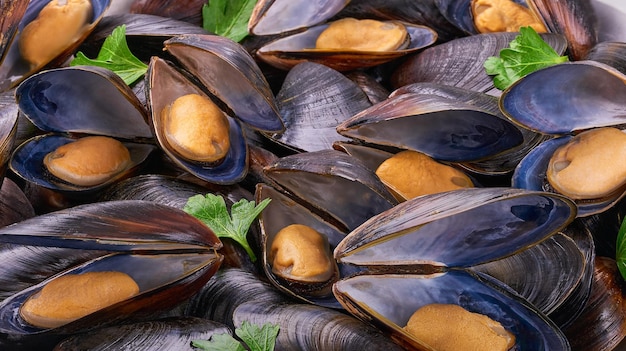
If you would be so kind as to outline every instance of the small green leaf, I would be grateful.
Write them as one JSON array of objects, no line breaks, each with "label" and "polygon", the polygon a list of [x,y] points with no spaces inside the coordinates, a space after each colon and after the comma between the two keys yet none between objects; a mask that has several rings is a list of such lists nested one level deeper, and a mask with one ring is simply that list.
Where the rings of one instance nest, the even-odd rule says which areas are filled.
[{"label": "small green leaf", "polygon": [[498,89],[503,90],[507,88],[519,79],[532,72],[552,65],[568,61],[567,56],[560,56],[550,45],[546,43],[536,31],[531,27],[521,27],[519,35],[510,43],[509,48],[502,49],[499,53],[499,57],[490,57],[485,61],[484,66],[486,73],[493,76],[494,84]]},{"label": "small green leaf", "polygon": [[236,42],[243,40],[248,34],[248,23],[257,0],[210,0],[207,4],[203,5],[202,12],[203,24],[203,28],[208,31],[231,39]]},{"label": "small green leaf", "polygon": [[230,335],[228,334],[217,334],[212,336],[210,340],[196,340],[192,341],[192,346],[199,348],[206,351],[246,351],[242,344]]},{"label": "small green leaf", "polygon": [[626,217],[622,222],[618,233],[616,245],[616,262],[622,276],[626,281]]},{"label": "small green leaf", "polygon": [[85,65],[97,66],[109,69],[114,72],[122,78],[126,84],[130,85],[145,74],[147,70],[147,65],[133,55],[127,45],[125,32],[126,26],[122,25],[115,28],[111,34],[106,38],[96,59],[89,59],[81,52],[77,53],[75,58],[70,62],[70,66]]},{"label": "small green leaf", "polygon": [[262,351],[273,351],[275,346],[275,340],[278,334],[280,326],[267,323],[260,328],[246,321],[244,321],[241,326],[235,330],[235,334],[244,341],[251,350]]},{"label": "small green leaf", "polygon": [[209,227],[219,237],[230,238],[237,242],[246,250],[252,261],[256,261],[256,257],[249,244],[246,237],[250,226],[256,218],[269,203],[271,199],[265,199],[255,206],[254,201],[249,201],[245,199],[241,199],[232,206],[230,216],[224,200],[222,196],[211,194],[207,194],[206,196],[196,195],[189,198],[183,210],[188,213],[199,219]]}]

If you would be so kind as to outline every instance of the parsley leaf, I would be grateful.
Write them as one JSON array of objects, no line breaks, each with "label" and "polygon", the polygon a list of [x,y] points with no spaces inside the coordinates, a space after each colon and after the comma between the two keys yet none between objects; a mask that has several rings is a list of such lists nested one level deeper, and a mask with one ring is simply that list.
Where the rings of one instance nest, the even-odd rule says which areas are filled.
[{"label": "parsley leaf", "polygon": [[563,62],[568,61],[567,56],[560,56],[550,45],[546,43],[536,31],[531,27],[521,27],[519,35],[510,43],[510,47],[501,50],[498,57],[491,56],[484,62],[484,67],[488,75],[493,75],[494,84],[499,90],[504,90],[519,79],[532,72],[549,66]]},{"label": "parsley leaf", "polygon": [[208,31],[228,38],[236,42],[243,40],[248,34],[248,22],[250,18],[257,0],[210,0],[207,4],[203,5],[202,12],[203,24],[203,28]]},{"label": "parsley leaf", "polygon": [[199,348],[205,351],[246,351],[242,344],[234,338],[228,334],[218,334],[212,336],[210,340],[196,340],[192,341],[192,346]]},{"label": "parsley leaf", "polygon": [[96,59],[88,59],[82,52],[78,52],[75,58],[70,62],[70,66],[85,65],[97,66],[109,69],[114,72],[122,78],[126,84],[130,85],[145,74],[147,70],[147,65],[133,55],[128,46],[126,40],[126,26],[122,25],[115,28],[111,34],[105,40]]},{"label": "parsley leaf", "polygon": [[621,224],[618,234],[617,238],[616,251],[616,262],[620,272],[623,278],[626,279],[626,219],[625,217]]},{"label": "parsley leaf", "polygon": [[[242,339],[251,351],[274,351],[275,343],[279,330],[279,326],[268,323],[264,324],[261,328],[246,321],[244,321],[240,327],[235,329],[235,334]],[[246,349],[234,338],[228,334],[213,335],[209,341],[199,340],[192,341],[192,346],[200,348],[206,351],[215,351],[219,350],[228,351],[245,351]]]},{"label": "parsley leaf", "polygon": [[189,198],[183,210],[204,222],[219,237],[231,238],[237,242],[246,250],[252,261],[256,261],[256,257],[247,241],[246,237],[249,227],[260,213],[269,203],[271,199],[265,199],[255,206],[255,202],[242,199],[235,203],[231,209],[231,215],[228,214],[228,210],[223,197],[218,195],[208,194],[206,196],[196,195]]}]

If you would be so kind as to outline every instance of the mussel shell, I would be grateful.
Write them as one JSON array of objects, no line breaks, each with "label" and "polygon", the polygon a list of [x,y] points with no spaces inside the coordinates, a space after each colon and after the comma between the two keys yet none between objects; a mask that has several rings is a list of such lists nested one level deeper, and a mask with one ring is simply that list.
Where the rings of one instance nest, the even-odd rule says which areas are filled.
[{"label": "mussel shell", "polygon": [[358,160],[336,150],[322,150],[314,152],[309,152],[282,157],[272,164],[266,167],[264,171],[275,183],[297,197],[310,204],[319,213],[325,213],[335,220],[340,228],[349,230],[353,229],[374,215],[393,207],[397,202],[378,178]]},{"label": "mussel shell", "polygon": [[[491,33],[468,36],[452,40],[448,42],[427,48],[420,52],[407,58],[392,74],[391,83],[395,89],[411,83],[422,82],[430,82],[453,86],[481,92],[489,92],[494,89],[493,80],[485,71],[483,64],[488,57],[498,56],[500,50],[506,48],[518,33],[503,33]],[[557,52],[561,54],[565,51],[567,44],[563,36],[556,34],[541,34],[542,38]]]},{"label": "mussel shell", "polygon": [[320,33],[327,28],[330,24],[323,24],[312,27],[303,32],[298,33],[272,41],[257,50],[256,54],[258,58],[279,69],[287,70],[304,61],[310,61],[325,65],[339,71],[344,71],[370,67],[382,64],[417,51],[433,44],[437,38],[437,34],[428,27],[406,23],[402,23],[406,28],[410,37],[410,42],[408,48],[389,51],[379,51],[329,50],[312,50],[315,46],[315,42]]},{"label": "mussel shell", "polygon": [[341,140],[349,140],[336,132],[337,125],[363,110],[372,106],[362,89],[342,74],[326,66],[311,62],[302,62],[291,69],[287,75],[276,97],[278,107],[286,128],[284,132],[271,135],[272,140],[299,151],[316,151],[331,148],[334,141]]},{"label": "mussel shell", "polygon": [[[531,190],[556,192],[548,182],[546,174],[550,159],[557,149],[572,140],[573,136],[564,136],[544,141],[527,154],[521,161],[516,168],[512,176],[511,183],[513,187]],[[577,217],[584,217],[600,213],[608,209],[620,200],[626,193],[623,187],[602,198],[573,200],[578,208],[577,213]]]},{"label": "mussel shell", "polygon": [[164,42],[165,49],[171,54],[216,97],[226,104],[233,112],[235,117],[257,130],[268,132],[281,132],[284,128],[282,121],[276,107],[273,94],[268,83],[254,60],[241,45],[225,37],[214,35],[182,35],[170,39]]},{"label": "mussel shell", "polygon": [[[259,220],[261,231],[261,245],[263,269],[271,283],[279,289],[306,302],[333,308],[342,308],[328,289],[328,294],[323,295],[319,292],[330,285],[320,284],[304,284],[309,286],[303,287],[277,275],[272,270],[272,264],[269,260],[270,249],[274,238],[280,230],[291,224],[300,224],[309,226],[327,238],[332,252],[338,243],[344,238],[346,234],[321,218],[302,205],[291,199],[270,186],[258,183],[256,197],[258,203],[268,197],[271,201],[261,214]],[[338,274],[333,275],[335,280],[340,276],[347,276],[355,273],[359,270],[346,265],[338,264]]]},{"label": "mussel shell", "polygon": [[280,329],[276,341],[276,350],[305,351],[330,350],[337,351],[381,350],[398,351],[403,349],[379,330],[353,317],[337,311],[313,305],[303,304],[286,304],[249,302],[242,304],[233,312],[233,324],[238,327],[245,321],[260,325],[267,323],[278,325]]},{"label": "mussel shell", "polygon": [[590,60],[606,64],[620,71],[621,73],[626,74],[626,42],[614,42],[605,41],[597,44],[590,50],[584,60]]},{"label": "mussel shell", "polygon": [[575,60],[579,60],[585,57],[587,53],[596,43],[598,39],[597,28],[598,19],[596,17],[591,0],[568,0],[562,1],[540,0],[526,0],[529,6],[543,21],[549,31],[553,33],[561,34],[567,39],[569,55]]},{"label": "mussel shell", "polygon": [[577,61],[564,63],[548,67],[534,72],[522,78],[505,90],[500,97],[500,106],[504,114],[514,122],[534,131],[549,134],[565,134],[574,131],[604,126],[612,126],[625,123],[626,109],[626,75],[607,65],[593,61]]},{"label": "mussel shell", "polygon": [[258,36],[284,33],[294,30],[309,27],[324,22],[336,14],[348,4],[351,0],[317,0],[313,1],[309,0],[261,0],[256,2],[253,12],[248,23],[248,29],[250,33]]},{"label": "mussel shell", "polygon": [[75,66],[48,70],[32,76],[21,83],[16,90],[15,96],[21,112],[39,129],[51,132],[68,132],[94,134],[130,139],[152,138],[152,134],[147,122],[147,112],[132,90],[113,71],[93,66]]},{"label": "mussel shell", "polygon": [[57,191],[72,193],[87,193],[97,191],[134,173],[156,148],[154,145],[128,142],[122,142],[124,146],[128,149],[131,159],[130,165],[125,169],[99,185],[87,186],[76,185],[57,178],[48,172],[44,164],[44,159],[46,155],[61,146],[78,140],[77,138],[55,134],[47,134],[45,135],[37,136],[26,141],[17,147],[12,156],[9,166],[12,171],[21,178],[33,184]]},{"label": "mussel shell", "polygon": [[18,128],[18,118],[19,114],[17,105],[12,95],[7,92],[3,93],[0,93],[0,185],[1,185],[16,141]]},{"label": "mussel shell", "polygon": [[151,56],[157,55],[162,57],[167,55],[163,50],[163,41],[182,34],[210,34],[199,25],[196,25],[169,17],[165,17],[163,13],[157,14],[122,13],[122,14],[105,16],[99,23],[89,37],[83,42],[79,48],[87,57],[96,57],[104,41],[113,31],[118,26],[125,25],[125,32],[127,44],[133,55],[145,62],[149,61]]},{"label": "mussel shell", "polygon": [[422,152],[437,160],[455,162],[463,162],[480,160],[504,152],[521,144],[524,138],[520,130],[506,120],[490,112],[471,105],[434,95],[426,95],[410,93],[396,95],[361,112],[337,126],[338,133],[364,142]]},{"label": "mussel shell", "polygon": [[243,179],[247,173],[248,167],[247,144],[240,125],[236,120],[228,115],[230,146],[228,152],[219,163],[212,165],[186,160],[178,155],[169,144],[165,135],[162,111],[179,97],[188,94],[198,94],[202,96],[207,96],[183,74],[166,61],[154,56],[150,62],[148,74],[149,80],[148,87],[150,110],[150,121],[157,141],[161,148],[178,166],[203,180],[219,184],[233,184]]},{"label": "mussel shell", "polygon": [[550,193],[510,188],[495,188],[470,188],[423,196],[411,199],[373,217],[345,237],[335,250],[335,258],[340,262],[388,270],[393,266],[419,269],[427,264],[437,267],[468,267],[502,258],[537,244],[564,227],[575,218],[576,208],[572,201],[565,197]]},{"label": "mussel shell", "polygon": [[564,234],[558,233],[528,249],[508,257],[472,267],[472,269],[489,275],[506,284],[525,298],[545,314],[549,315],[567,299],[581,282],[587,263],[582,253],[574,241]]},{"label": "mussel shell", "polygon": [[[22,80],[43,67],[32,70],[26,62],[21,57],[17,43],[19,39],[19,32],[14,39],[13,44],[8,48],[4,58],[0,67],[0,92],[15,86]],[[80,44],[93,30],[97,24],[103,17],[111,2],[110,0],[91,0],[93,11],[91,21],[79,38],[63,50],[50,62],[45,64],[49,67],[59,66],[70,57],[75,50]],[[36,0],[30,2],[18,26],[20,33],[24,27],[36,18],[43,7],[48,4],[51,0]]]},{"label": "mussel shell", "polygon": [[3,1],[0,5],[0,13],[5,14],[0,21],[0,63],[2,63],[6,50],[11,43],[18,29],[18,25],[27,8],[29,1],[27,0],[11,0],[9,1]]},{"label": "mussel shell", "polygon": [[[435,0],[436,5],[441,13],[448,21],[467,34],[472,35],[479,34],[474,22],[474,17],[472,7],[473,0],[462,0],[458,1],[444,0]],[[512,0],[512,2],[528,7],[525,0]]]},{"label": "mussel shell", "polygon": [[13,180],[7,178],[2,181],[2,185],[0,188],[0,227],[15,223],[35,216],[35,211],[29,200],[24,193]]},{"label": "mussel shell", "polygon": [[107,350],[148,351],[157,349],[163,351],[175,351],[189,348],[190,343],[195,340],[209,340],[213,335],[226,334],[232,334],[232,330],[223,324],[205,319],[194,317],[171,317],[151,321],[141,322],[103,328],[81,334],[71,336],[55,346],[54,351],[71,351],[86,350],[97,351]]},{"label": "mussel shell", "polygon": [[513,350],[569,350],[568,341],[559,329],[546,317],[533,306],[503,285],[492,279],[463,270],[452,270],[445,273],[430,275],[409,275],[396,274],[374,275],[361,275],[342,280],[334,285],[334,292],[340,302],[354,315],[364,320],[371,320],[384,331],[390,333],[395,340],[408,348],[429,349],[422,341],[412,336],[401,328],[406,325],[411,314],[419,308],[427,304],[436,303],[456,304],[470,311],[486,315],[502,324],[504,328],[516,335],[516,344]]},{"label": "mussel shell", "polygon": [[[466,103],[470,105],[475,106],[496,116],[505,119],[498,106],[498,98],[487,94],[471,90],[434,83],[422,82],[424,83],[414,83],[403,86],[391,93],[390,97],[405,93],[414,93],[426,95],[433,95],[459,102]],[[513,171],[522,158],[533,148],[541,142],[549,138],[538,133],[535,133],[525,128],[518,127],[524,140],[519,146],[511,148],[491,157],[478,161],[462,163],[461,166],[473,172],[486,175],[499,175],[508,174]]]},{"label": "mussel shell", "polygon": [[133,0],[129,10],[131,14],[150,14],[187,22],[198,27],[202,27],[202,6],[207,3],[202,0],[187,0],[183,1],[169,0]]},{"label": "mussel shell", "polygon": [[[0,315],[2,319],[0,326],[0,333],[25,336],[45,333],[68,334],[87,330],[128,320],[139,320],[176,306],[202,287],[217,270],[223,257],[210,252],[200,253],[148,255],[119,253],[102,256],[70,269],[62,273],[13,295],[0,303]],[[140,289],[138,294],[130,298],[90,314],[60,327],[49,329],[43,329],[30,325],[19,317],[18,311],[26,299],[39,291],[50,281],[60,276],[68,274],[78,274],[94,271],[116,271],[126,273],[136,281]]]}]

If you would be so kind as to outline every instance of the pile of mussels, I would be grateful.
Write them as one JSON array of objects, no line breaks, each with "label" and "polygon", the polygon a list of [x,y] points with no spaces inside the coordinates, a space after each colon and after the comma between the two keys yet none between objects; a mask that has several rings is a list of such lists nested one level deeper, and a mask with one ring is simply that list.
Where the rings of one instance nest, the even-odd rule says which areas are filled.
[{"label": "pile of mussels", "polygon": [[[616,238],[623,217],[626,176],[622,170],[608,189],[586,189],[609,182],[601,165],[585,165],[573,193],[552,179],[574,160],[564,159],[556,167],[549,162],[561,145],[588,143],[581,137],[609,129],[621,134],[626,108],[626,44],[603,31],[620,11],[604,11],[602,3],[579,0],[518,2],[546,28],[541,38],[571,61],[533,72],[501,92],[482,68],[486,59],[508,46],[516,31],[481,32],[475,24],[475,1],[341,0],[258,0],[248,27],[251,34],[239,44],[201,29],[203,1],[132,1],[128,10],[113,15],[110,0],[13,0],[0,2],[0,149],[2,181],[0,206],[0,350],[192,350],[191,341],[233,332],[242,322],[279,324],[277,350],[437,350],[427,341],[404,328],[413,312],[428,304],[452,304],[493,319],[516,337],[510,350],[617,350],[626,335],[624,284],[615,262]],[[119,271],[137,283],[133,294],[64,322],[30,320],[30,302],[67,277]],[[223,195],[229,206],[241,199],[272,200],[247,234],[257,258],[254,262],[231,239],[223,239],[182,209],[190,196],[209,193]],[[420,153],[466,177],[473,186],[407,198],[383,180],[377,171],[392,156],[408,151]],[[176,100],[192,94],[223,116],[220,126],[230,143],[214,146],[223,153],[215,159],[181,150],[171,131]],[[81,139],[110,138],[129,153],[119,168],[99,180],[62,178],[51,166],[50,154]],[[385,50],[313,49],[321,32],[342,18],[375,19],[404,29],[401,43]],[[125,25],[129,48],[149,66],[144,78],[129,86],[108,69],[67,65],[78,50],[94,58],[106,37],[119,25]],[[77,25],[68,22],[61,35],[47,35],[56,24],[44,23],[51,4],[87,4]],[[277,259],[278,234],[291,225],[307,225],[315,234],[280,239],[300,251],[285,268]],[[39,29],[53,49],[34,60],[24,42]],[[321,242],[322,269],[298,262],[312,252],[303,242]],[[608,151],[591,159],[606,159],[611,171],[622,164],[618,142],[610,141]],[[183,120],[188,135],[208,133],[204,125]],[[82,160],[105,164],[103,151]],[[90,290],[73,282],[66,290]]]}]

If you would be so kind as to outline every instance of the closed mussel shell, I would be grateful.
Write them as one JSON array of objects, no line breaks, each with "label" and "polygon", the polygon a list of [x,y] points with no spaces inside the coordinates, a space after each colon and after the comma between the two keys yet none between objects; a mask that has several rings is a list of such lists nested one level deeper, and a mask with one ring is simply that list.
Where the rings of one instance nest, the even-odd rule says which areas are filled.
[{"label": "closed mussel shell", "polygon": [[[117,75],[106,69],[88,66],[77,66],[50,70],[31,76],[20,84],[15,93],[20,111],[38,128],[49,133],[26,140],[14,151],[10,164],[11,170],[27,181],[50,189],[74,193],[95,191],[134,172],[156,148],[147,142],[153,137],[146,120],[146,111],[132,91]],[[116,138],[128,149],[130,160],[125,168],[103,182],[93,185],[78,185],[52,176],[44,165],[44,157],[58,147],[88,135],[98,135]]]},{"label": "closed mussel shell", "polygon": [[[17,85],[20,81],[47,66],[59,66],[70,57],[83,40],[91,33],[97,24],[103,17],[110,4],[110,0],[90,0],[92,13],[88,16],[87,21],[72,39],[61,45],[59,38],[66,34],[62,30],[69,31],[72,25],[68,9],[76,4],[66,4],[65,12],[53,11],[44,18],[39,17],[41,10],[49,4],[53,5],[51,0],[36,0],[29,3],[18,26],[18,32],[7,51],[0,67],[0,91],[6,90]],[[38,37],[55,36],[55,40],[50,42],[56,43],[58,52],[48,59],[39,58],[37,62],[31,64],[24,59],[18,44],[22,41],[21,37],[25,27],[37,20],[42,20],[37,24],[42,28],[53,28],[60,30],[56,32],[48,32]],[[49,43],[42,42],[28,44],[41,49],[46,47]],[[58,21],[55,25],[44,23]],[[31,39],[36,39],[37,35],[33,35]],[[13,16],[20,15],[16,11]],[[64,21],[67,26],[62,26]],[[56,8],[61,6],[52,5]]]},{"label": "closed mussel shell", "polygon": [[[221,243],[211,230],[199,221],[180,210],[151,202],[127,200],[95,203],[76,207],[40,216],[3,228],[0,234],[0,242],[26,245],[55,246],[61,248],[83,250],[103,250],[108,252],[62,271],[55,275],[8,297],[0,305],[0,313],[3,317],[0,326],[0,333],[12,341],[28,340],[31,336],[44,338],[48,335],[63,335],[129,320],[142,319],[173,307],[198,290],[219,267],[223,257],[214,251],[221,247]],[[39,291],[50,282],[64,275],[103,271],[124,272],[135,281],[140,291],[131,297],[58,327],[38,327],[25,322],[18,312],[26,299]]]},{"label": "closed mussel shell", "polygon": [[269,132],[281,132],[284,128],[283,124],[275,104],[274,96],[268,83],[260,69],[254,60],[241,45],[225,37],[214,35],[180,35],[164,42],[165,49],[177,59],[183,67],[202,83],[203,86],[232,110],[236,118],[257,130]]},{"label": "closed mussel shell", "polygon": [[303,62],[292,68],[287,75],[276,97],[278,107],[286,128],[284,132],[271,135],[272,140],[299,151],[315,151],[331,148],[333,142],[340,140],[348,140],[335,132],[337,125],[365,109],[371,106],[367,96],[360,87],[345,76],[329,67],[311,62]]},{"label": "closed mussel shell", "polygon": [[178,97],[193,94],[210,99],[202,90],[191,82],[187,76],[166,61],[157,57],[153,57],[150,62],[148,74],[149,79],[148,88],[148,98],[150,106],[150,120],[157,141],[162,149],[178,166],[205,181],[221,184],[232,184],[244,179],[248,169],[248,148],[239,122],[224,112],[228,121],[228,130],[229,148],[221,160],[211,163],[195,161],[181,156],[174,149],[166,133],[165,113]]},{"label": "closed mussel shell", "polygon": [[18,107],[14,99],[13,94],[9,94],[9,91],[4,93],[0,93],[0,186],[4,176],[13,150],[17,135],[18,125]]}]

